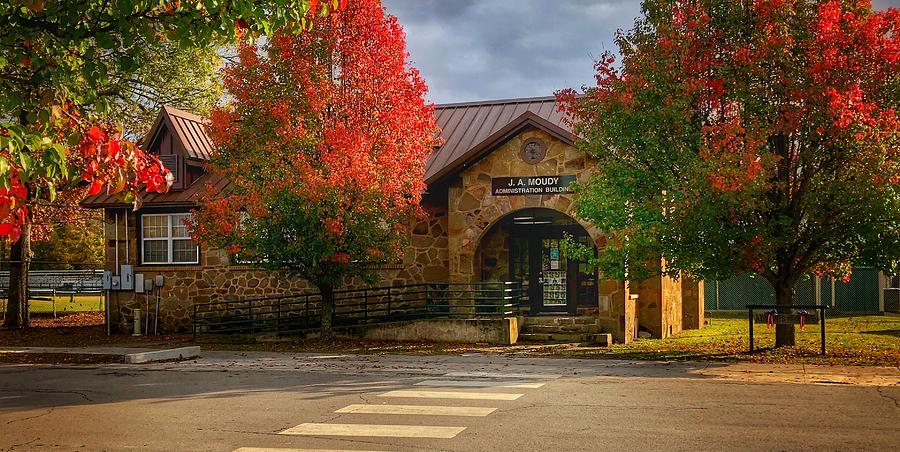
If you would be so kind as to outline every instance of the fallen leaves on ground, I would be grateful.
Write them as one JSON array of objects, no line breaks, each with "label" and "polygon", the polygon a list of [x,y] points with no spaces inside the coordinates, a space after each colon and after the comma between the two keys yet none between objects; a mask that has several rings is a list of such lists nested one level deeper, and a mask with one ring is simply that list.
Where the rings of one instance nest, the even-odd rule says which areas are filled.
[{"label": "fallen leaves on ground", "polygon": [[125,333],[115,333],[107,335],[103,312],[79,312],[59,316],[55,318],[46,316],[32,316],[29,329],[0,330],[0,346],[35,347],[77,347],[100,346],[133,346],[146,347],[169,346],[175,343],[187,342],[194,337],[189,334],[176,334],[154,335],[135,337]]},{"label": "fallen leaves on ground", "polygon": [[104,325],[105,319],[103,312],[79,312],[70,314],[62,315],[55,317],[40,316],[40,317],[35,316],[31,317],[31,328],[48,328],[71,327],[83,327],[100,326]]}]

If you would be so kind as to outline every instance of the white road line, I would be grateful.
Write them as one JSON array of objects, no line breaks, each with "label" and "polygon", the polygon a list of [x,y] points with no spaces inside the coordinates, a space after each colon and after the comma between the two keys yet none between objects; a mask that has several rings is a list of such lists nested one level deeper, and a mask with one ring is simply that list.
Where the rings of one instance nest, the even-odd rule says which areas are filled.
[{"label": "white road line", "polygon": [[343,436],[366,437],[393,437],[452,439],[467,427],[425,426],[407,425],[350,424],[304,423],[281,432],[279,434],[292,435],[317,436]]},{"label": "white road line", "polygon": [[396,390],[377,395],[381,397],[414,398],[429,398],[452,399],[487,400],[502,400],[507,401],[516,400],[525,394],[505,393],[465,392],[445,391],[427,391],[405,390]]},{"label": "white road line", "polygon": [[379,451],[370,451],[342,449],[306,449],[284,448],[270,448],[248,447],[242,447],[234,450],[233,452],[381,452]]},{"label": "white road line", "polygon": [[353,404],[335,411],[337,413],[381,414],[408,415],[427,415],[450,416],[465,416],[480,417],[487,416],[497,408],[481,407],[451,406],[395,405],[357,404]]},{"label": "white road line", "polygon": [[450,387],[488,387],[509,388],[534,389],[542,387],[545,383],[540,382],[528,383],[522,383],[503,381],[475,380],[426,380],[414,384],[417,386]]},{"label": "white road line", "polygon": [[342,449],[306,449],[284,448],[270,448],[248,447],[242,447],[234,450],[233,452],[381,452],[379,451],[369,451]]},{"label": "white road line", "polygon": [[469,377],[492,378],[524,379],[557,379],[561,377],[561,375],[555,374],[537,374],[515,373],[478,372],[450,372],[443,375],[447,377]]}]

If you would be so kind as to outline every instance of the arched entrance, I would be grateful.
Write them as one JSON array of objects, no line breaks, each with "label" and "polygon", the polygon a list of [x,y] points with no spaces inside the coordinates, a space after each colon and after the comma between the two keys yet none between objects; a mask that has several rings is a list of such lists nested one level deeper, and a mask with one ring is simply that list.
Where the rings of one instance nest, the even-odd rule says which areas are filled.
[{"label": "arched entrance", "polygon": [[505,216],[489,228],[481,238],[475,256],[476,275],[483,281],[497,280],[521,282],[528,300],[529,313],[577,313],[578,306],[597,306],[597,273],[587,263],[566,257],[561,250],[561,242],[567,235],[597,250],[587,231],[572,218],[555,210],[544,208],[530,208],[516,211]]}]

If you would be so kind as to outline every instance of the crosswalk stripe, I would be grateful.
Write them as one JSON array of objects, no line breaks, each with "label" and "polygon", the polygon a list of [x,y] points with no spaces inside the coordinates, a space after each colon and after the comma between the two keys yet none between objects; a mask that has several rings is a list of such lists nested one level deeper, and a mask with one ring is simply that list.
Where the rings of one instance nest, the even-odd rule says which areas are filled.
[{"label": "crosswalk stripe", "polygon": [[545,383],[539,382],[522,383],[503,381],[471,380],[426,380],[414,384],[417,386],[452,387],[488,387],[509,388],[534,389],[542,387]]},{"label": "crosswalk stripe", "polygon": [[233,452],[381,452],[379,451],[367,451],[352,449],[354,450],[346,449],[307,449],[285,448],[270,448],[248,447],[242,447],[234,450]]},{"label": "crosswalk stripe", "polygon": [[555,374],[538,374],[516,373],[477,372],[451,372],[443,375],[447,377],[469,377],[492,378],[507,378],[512,379],[516,378],[525,379],[557,379],[561,377],[561,375]]},{"label": "crosswalk stripe", "polygon": [[337,413],[381,414],[410,415],[428,415],[451,416],[487,416],[497,408],[481,407],[451,406],[395,405],[357,404],[353,404],[335,411]]},{"label": "crosswalk stripe", "polygon": [[377,395],[381,397],[414,398],[429,398],[452,399],[487,400],[502,400],[507,401],[516,400],[525,394],[505,393],[465,392],[445,391],[427,391],[405,390],[396,390]]},{"label": "crosswalk stripe", "polygon": [[304,423],[283,431],[279,434],[292,435],[317,436],[345,436],[427,438],[452,439],[467,427],[396,425],[360,424],[336,424],[314,423]]}]

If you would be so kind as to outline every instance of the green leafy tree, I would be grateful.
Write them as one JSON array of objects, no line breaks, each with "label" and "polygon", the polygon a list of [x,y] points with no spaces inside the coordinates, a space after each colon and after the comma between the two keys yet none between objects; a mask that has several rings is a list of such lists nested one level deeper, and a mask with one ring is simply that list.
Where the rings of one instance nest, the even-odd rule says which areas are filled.
[{"label": "green leafy tree", "polygon": [[47,238],[35,242],[33,248],[34,269],[95,269],[102,268],[104,255],[103,228],[102,214],[97,211],[84,211],[78,221],[48,225]]},{"label": "green leafy tree", "polygon": [[100,90],[104,95],[113,98],[108,117],[121,126],[124,135],[139,138],[149,130],[158,115],[160,108],[167,105],[208,117],[211,110],[222,97],[223,90],[219,72],[224,60],[217,47],[181,47],[167,41],[157,43],[148,43],[146,63],[134,72],[121,75]]},{"label": "green leafy tree", "polygon": [[13,241],[10,298],[3,326],[27,326],[27,272],[31,254],[31,238],[37,205],[50,206],[61,196],[68,197],[105,190],[138,201],[141,191],[167,190],[171,177],[156,158],[146,155],[130,141],[123,138],[118,119],[109,116],[117,100],[133,99],[133,94],[122,90],[104,91],[114,85],[136,87],[132,77],[160,60],[147,49],[168,45],[180,48],[220,46],[244,35],[252,36],[277,29],[300,30],[307,24],[304,17],[313,2],[322,14],[339,5],[337,1],[322,3],[309,0],[209,1],[121,0],[113,2],[102,0],[57,1],[51,0],[14,0],[0,4],[0,97],[0,235]]},{"label": "green leafy tree", "polygon": [[[668,264],[662,271],[719,279],[743,271],[754,271],[773,284],[778,306],[792,306],[796,281],[811,272],[849,278],[852,263],[895,269],[900,253],[900,131],[897,113],[900,97],[900,10],[873,11],[869,1],[757,0],[646,0],[634,28],[618,37],[620,65],[607,53],[597,64],[597,85],[580,93],[570,90],[559,93],[563,106],[574,118],[581,148],[598,158],[600,174],[580,189],[578,212],[611,235],[600,263],[611,273],[648,271],[643,264],[661,256]],[[794,325],[777,325],[776,346],[794,345]]]}]

